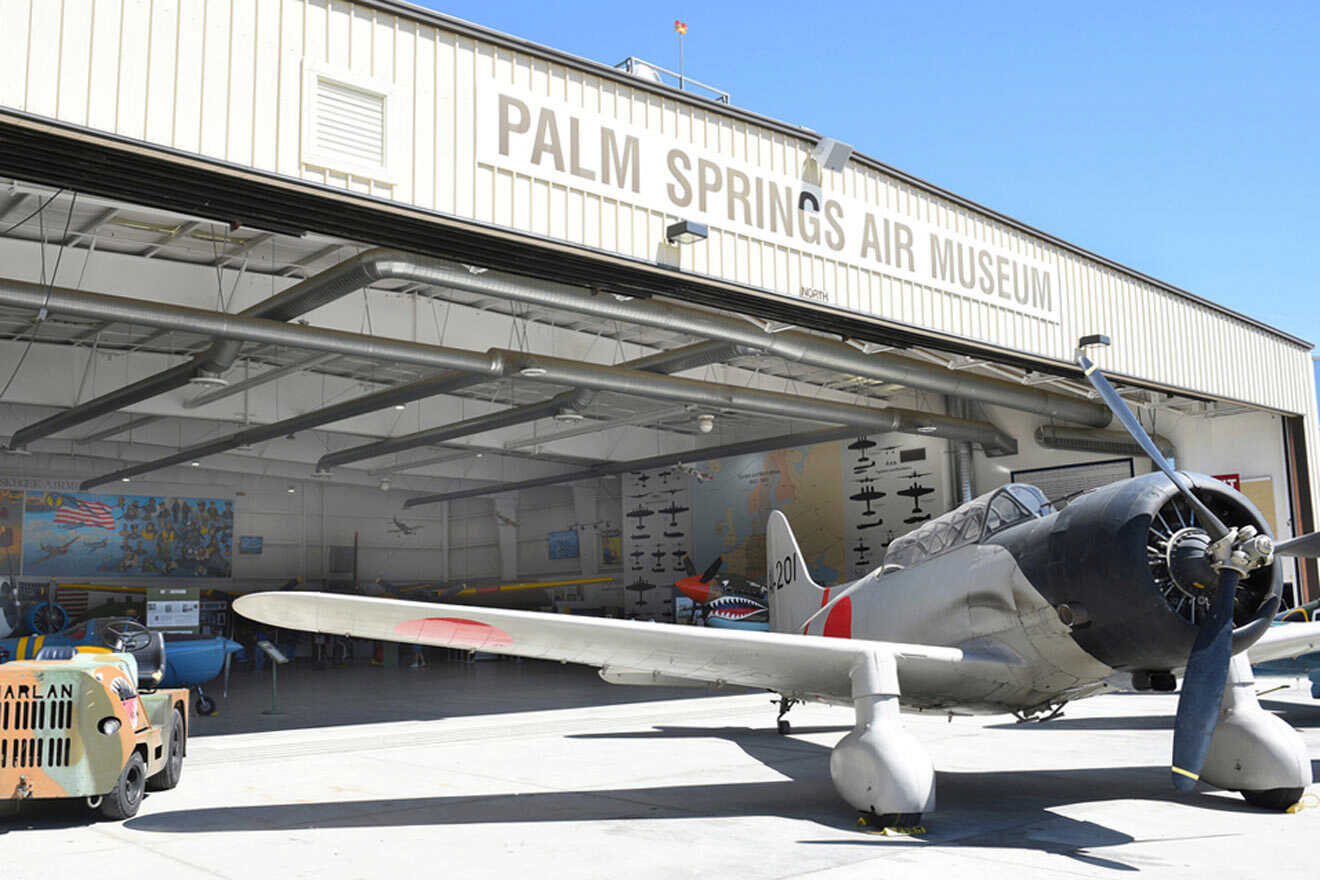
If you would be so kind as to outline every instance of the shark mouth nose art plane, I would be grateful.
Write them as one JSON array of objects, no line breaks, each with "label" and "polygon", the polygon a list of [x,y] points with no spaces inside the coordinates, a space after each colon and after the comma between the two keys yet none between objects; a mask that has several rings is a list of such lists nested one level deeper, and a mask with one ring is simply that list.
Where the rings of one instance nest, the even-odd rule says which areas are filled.
[{"label": "shark mouth nose art plane", "polygon": [[1263,517],[1245,496],[1210,477],[1174,472],[1109,383],[1079,348],[1078,363],[1098,392],[1161,471],[1108,485],[1054,510],[1039,489],[1019,483],[1000,487],[892,541],[881,566],[854,582],[826,588],[814,583],[786,518],[777,510],[768,517],[766,543],[770,632],[712,629],[314,593],[259,593],[238,598],[235,608],[252,619],[283,627],[590,664],[612,683],[669,685],[707,682],[761,688],[781,695],[781,716],[798,699],[853,706],[856,724],[832,751],[828,769],[846,803],[884,824],[913,824],[936,805],[931,756],[903,726],[899,712],[1044,714],[1066,702],[1111,689],[1119,675],[1140,689],[1173,690],[1181,677],[1171,768],[1174,786],[1190,790],[1197,780],[1241,793],[1256,806],[1281,810],[1297,802],[1312,776],[1302,737],[1258,704],[1246,648],[1255,660],[1285,656],[1320,632],[1320,624],[1269,625],[1280,603],[1281,575],[1275,556],[1320,556],[1320,531],[1274,545]]}]

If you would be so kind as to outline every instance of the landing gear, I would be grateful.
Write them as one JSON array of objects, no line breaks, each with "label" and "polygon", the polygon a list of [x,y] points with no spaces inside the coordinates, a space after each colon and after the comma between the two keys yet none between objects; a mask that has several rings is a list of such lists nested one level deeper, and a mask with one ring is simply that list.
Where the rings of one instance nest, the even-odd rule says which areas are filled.
[{"label": "landing gear", "polygon": [[193,706],[198,715],[205,716],[209,716],[215,713],[216,709],[216,702],[199,686],[195,686],[196,695]]},{"label": "landing gear", "polygon": [[784,735],[790,734],[792,729],[791,724],[785,717],[789,710],[800,701],[780,694],[778,702],[780,708],[777,717],[777,726],[779,734]]},{"label": "landing gear", "polygon": [[830,773],[836,789],[845,801],[867,818],[873,813],[880,822],[892,818],[913,820],[909,827],[935,807],[935,777],[930,757],[918,741],[902,727],[899,712],[899,690],[896,663],[892,655],[875,651],[858,664],[851,673],[853,698],[856,717],[855,727],[830,753]]},{"label": "landing gear", "polygon": [[1261,708],[1255,692],[1255,682],[1247,656],[1243,653],[1233,657],[1219,717],[1200,776],[1202,781],[1222,789],[1240,791],[1248,803],[1259,808],[1282,811],[1296,803],[1304,790],[1312,781],[1311,762],[1304,742],[1299,734],[1284,721]]}]

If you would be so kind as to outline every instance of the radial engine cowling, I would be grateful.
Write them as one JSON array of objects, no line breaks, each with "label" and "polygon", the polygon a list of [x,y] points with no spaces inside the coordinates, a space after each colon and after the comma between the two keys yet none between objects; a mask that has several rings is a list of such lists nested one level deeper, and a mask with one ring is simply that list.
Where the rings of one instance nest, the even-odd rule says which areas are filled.
[{"label": "radial engine cowling", "polygon": [[[1002,543],[1012,551],[1023,571],[1043,596],[1071,621],[1073,638],[1086,651],[1110,667],[1122,670],[1168,670],[1184,666],[1213,596],[1217,576],[1205,554],[1208,541],[1190,507],[1165,475],[1157,472],[1081,495],[1060,511],[1002,534]],[[1234,608],[1234,653],[1246,648],[1263,634],[1278,607],[1282,576],[1277,562],[1250,572],[1237,587]],[[1247,497],[1209,476],[1184,473],[1197,496],[1229,527],[1253,526],[1263,534],[1271,534],[1264,518]]]}]

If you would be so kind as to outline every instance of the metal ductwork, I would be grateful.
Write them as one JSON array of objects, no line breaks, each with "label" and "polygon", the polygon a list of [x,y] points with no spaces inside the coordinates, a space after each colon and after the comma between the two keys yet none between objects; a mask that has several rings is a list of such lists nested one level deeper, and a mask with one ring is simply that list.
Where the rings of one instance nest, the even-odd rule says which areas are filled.
[{"label": "metal ductwork", "polygon": [[[441,394],[451,393],[489,380],[490,376],[461,372],[447,372],[436,376],[389,388],[348,401],[269,424],[247,429],[225,437],[192,446],[160,459],[137,464],[84,481],[80,486],[84,491],[98,485],[151,472],[170,466],[229,451],[240,446],[249,445]],[[676,371],[688,369],[701,363],[721,360],[729,354],[726,343],[704,342],[636,359],[633,364],[642,369],[667,367]],[[562,405],[580,403],[574,391],[554,398]]]},{"label": "metal ductwork", "polygon": [[177,306],[5,280],[0,281],[0,304],[36,310],[43,307],[54,313],[205,333],[218,337],[339,353],[438,369],[458,370],[492,378],[516,374],[533,381],[585,389],[606,390],[649,398],[756,412],[774,416],[847,425],[864,431],[918,433],[979,442],[989,452],[1016,452],[1016,442],[992,425],[937,414],[894,408],[883,409],[655,374],[621,367],[581,363],[553,357],[500,349],[479,353],[448,347],[282,323]]},{"label": "metal ductwork", "polygon": [[810,432],[765,438],[622,462],[609,462],[574,472],[510,483],[499,484],[411,498],[404,502],[404,508],[547,486],[620,474],[631,471],[645,470],[680,463],[688,463],[822,443],[854,437],[856,432],[846,428],[835,428]]},{"label": "metal ductwork", "polygon": [[[1041,425],[1035,431],[1035,440],[1040,446],[1051,449],[1085,452],[1101,454],[1145,457],[1145,453],[1127,432],[1102,431],[1055,425]],[[1176,449],[1166,437],[1151,433],[1151,437],[1163,455],[1171,460],[1176,458]]]},{"label": "metal ductwork", "polygon": [[440,394],[453,392],[489,380],[488,376],[452,371],[425,379],[390,388],[332,406],[265,425],[249,428],[228,436],[182,449],[166,457],[133,465],[83,481],[79,488],[85,491],[102,484],[151,472],[167,467],[226,452],[239,447],[258,443],[361,415]]},{"label": "metal ductwork", "polygon": [[[564,392],[544,401],[510,408],[461,421],[326,454],[318,461],[315,469],[317,473],[327,473],[332,467],[442,442],[491,430],[523,424],[569,411],[576,412],[589,406],[597,391],[579,389]],[[732,346],[725,342],[707,341],[638,358],[619,365],[626,368],[658,373],[678,372],[726,359],[731,354]]]},{"label": "metal ductwork", "polygon": [[[897,358],[864,354],[845,343],[794,330],[771,333],[739,318],[651,300],[618,300],[611,296],[587,294],[576,288],[549,282],[476,275],[438,260],[387,249],[372,249],[320,273],[240,313],[240,316],[286,321],[380,280],[401,280],[456,289],[613,320],[731,342],[746,347],[748,351],[844,373],[985,402],[1095,427],[1105,427],[1112,417],[1107,408],[1086,400],[1063,396],[1032,387]],[[217,375],[230,367],[242,347],[237,341],[220,340],[186,364],[72,408],[15,432],[9,447],[18,448],[63,429],[182,386],[196,375]]]},{"label": "metal ductwork", "polygon": [[[133,405],[184,386],[198,377],[219,378],[231,367],[241,351],[242,340],[220,339],[187,361],[169,369],[60,412],[16,431],[9,442],[9,449],[20,449],[34,441],[98,417]],[[288,321],[360,289],[364,284],[361,268],[352,259],[322,272],[240,312],[239,316],[280,321]]]}]

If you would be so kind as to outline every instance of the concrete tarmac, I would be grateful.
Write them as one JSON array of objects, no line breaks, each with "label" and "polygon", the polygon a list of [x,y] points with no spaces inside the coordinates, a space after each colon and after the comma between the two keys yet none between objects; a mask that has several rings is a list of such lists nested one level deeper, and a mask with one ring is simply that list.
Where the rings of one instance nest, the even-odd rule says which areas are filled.
[{"label": "concrete tarmac", "polygon": [[[704,690],[627,688],[605,684],[585,667],[508,661],[434,664],[424,671],[356,666],[327,672],[286,666],[280,678],[282,716],[260,714],[270,707],[269,672],[239,674],[217,717],[195,719],[183,781],[175,791],[149,795],[138,817],[122,823],[92,822],[78,805],[33,804],[0,833],[5,878],[99,876],[116,865],[137,875],[183,878],[375,878],[387,876],[661,878],[722,876],[742,878],[1111,877],[1138,871],[1152,877],[1315,877],[1320,840],[1320,808],[1289,815],[1261,812],[1224,792],[1173,793],[1167,768],[1176,695],[1112,694],[1076,703],[1051,722],[1018,724],[1009,718],[904,717],[930,751],[938,772],[938,807],[919,836],[887,837],[857,829],[854,814],[835,794],[828,772],[828,752],[853,723],[849,709],[807,705],[792,709],[793,735],[776,733],[769,694],[706,695]],[[1262,699],[1304,733],[1313,757],[1320,757],[1320,702],[1310,699],[1304,678],[1261,678],[1258,689],[1286,686]]]}]

